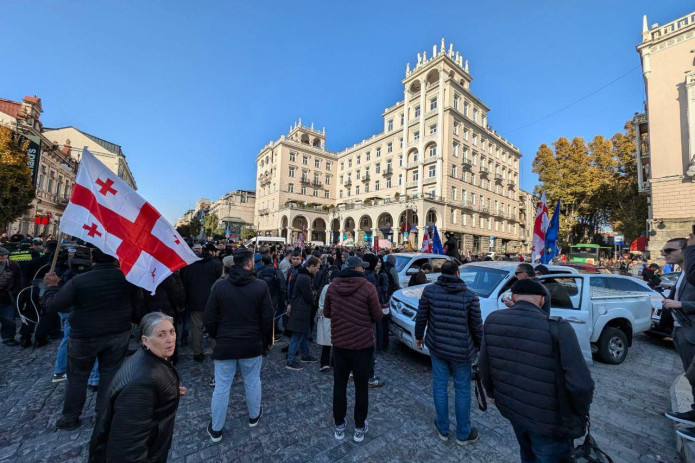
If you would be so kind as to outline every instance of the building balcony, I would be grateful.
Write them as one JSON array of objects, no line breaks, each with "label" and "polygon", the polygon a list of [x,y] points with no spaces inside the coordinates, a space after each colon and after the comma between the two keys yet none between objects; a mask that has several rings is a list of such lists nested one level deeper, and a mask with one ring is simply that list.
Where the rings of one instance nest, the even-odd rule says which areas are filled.
[{"label": "building balcony", "polygon": [[389,169],[385,169],[382,173],[382,176],[385,177],[389,177],[393,175],[393,171],[390,167]]},{"label": "building balcony", "polygon": [[364,175],[361,180],[364,183],[369,183],[370,181],[370,175]]},{"label": "building balcony", "polygon": [[414,162],[407,163],[406,166],[407,169],[416,168],[420,165],[419,161],[412,161]]},{"label": "building balcony", "polygon": [[495,181],[498,182],[502,183],[503,179],[502,175],[500,174],[495,174]]},{"label": "building balcony", "polygon": [[488,176],[489,174],[490,173],[488,168],[484,167],[480,167],[480,175],[483,176],[483,175]]},{"label": "building balcony", "polygon": [[323,183],[322,182],[318,180],[313,180],[311,184],[314,188],[321,188],[323,187]]},{"label": "building balcony", "polygon": [[488,206],[484,206],[480,205],[478,209],[480,213],[488,214],[489,216],[490,212],[490,207]]},{"label": "building balcony", "polygon": [[311,182],[308,177],[302,177],[300,181],[301,184],[305,185],[309,185]]},{"label": "building balcony", "polygon": [[462,161],[462,165],[464,169],[468,169],[469,170],[471,169],[473,165],[471,160],[469,158],[465,158],[465,156]]},{"label": "building balcony", "polygon": [[352,182],[351,180],[347,180],[343,185],[344,187],[348,188],[352,186]]},{"label": "building balcony", "polygon": [[472,202],[466,200],[462,200],[460,203],[460,205],[461,207],[466,209],[473,210],[475,209],[475,205],[471,203]]},{"label": "building balcony", "polygon": [[435,184],[437,180],[437,177],[435,176],[431,177],[428,177],[424,179],[423,180],[423,185]]},{"label": "building balcony", "polygon": [[259,209],[258,214],[262,216],[264,215],[268,215],[269,213],[269,209],[267,208],[261,208],[263,209]]},{"label": "building balcony", "polygon": [[406,183],[406,188],[418,187],[418,180],[414,180]]},{"label": "building balcony", "polygon": [[513,180],[508,180],[507,182],[507,186],[512,189],[516,187],[516,182]]}]

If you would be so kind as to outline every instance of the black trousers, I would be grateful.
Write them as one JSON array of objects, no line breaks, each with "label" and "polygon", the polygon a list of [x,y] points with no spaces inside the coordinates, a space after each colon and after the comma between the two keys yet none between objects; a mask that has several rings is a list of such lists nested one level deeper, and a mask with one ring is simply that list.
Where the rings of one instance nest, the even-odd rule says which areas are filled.
[{"label": "black trousers", "polygon": [[332,347],[330,346],[322,346],[322,348],[320,360],[320,366],[333,366],[334,361],[332,357],[331,352]]},{"label": "black trousers", "polygon": [[70,338],[68,346],[68,360],[67,383],[65,389],[65,397],[62,415],[68,420],[78,420],[86,400],[86,392],[89,375],[98,357],[99,363],[99,372],[100,376],[96,406],[96,411],[98,415],[106,398],[106,393],[110,384],[127,354],[130,332],[125,333],[86,339],[78,339]]},{"label": "black trousers", "polygon": [[[674,329],[673,340],[674,346],[681,359],[685,371],[687,371],[695,356],[695,344],[690,343],[683,334],[683,331],[681,327],[677,327]],[[695,383],[690,382],[694,398],[695,396]],[[695,410],[695,403],[690,406]]]},{"label": "black trousers", "polygon": [[354,422],[356,428],[363,428],[368,412],[368,385],[370,364],[373,356],[373,347],[357,350],[345,349],[334,347],[334,377],[333,408],[334,420],[336,425],[344,424],[347,410],[347,385],[350,372],[353,373],[355,392]]}]

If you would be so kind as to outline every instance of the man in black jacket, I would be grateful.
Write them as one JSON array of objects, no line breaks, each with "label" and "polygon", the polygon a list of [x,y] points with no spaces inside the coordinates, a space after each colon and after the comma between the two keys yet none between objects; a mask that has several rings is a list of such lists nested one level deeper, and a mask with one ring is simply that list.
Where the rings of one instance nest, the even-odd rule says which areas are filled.
[{"label": "man in black jacket", "polygon": [[420,299],[415,326],[416,347],[422,350],[424,330],[427,326],[427,335],[424,342],[429,350],[432,364],[433,384],[433,394],[436,412],[435,427],[441,440],[447,440],[449,435],[448,383],[449,377],[453,375],[455,394],[456,429],[456,443],[463,445],[476,442],[478,438],[478,430],[471,426],[470,415],[472,363],[475,359],[482,340],[482,323],[479,299],[459,277],[458,266],[451,260],[442,265],[441,274],[435,283],[425,287]]},{"label": "man in black jacket", "polygon": [[56,426],[62,429],[73,429],[79,425],[79,418],[86,399],[87,382],[94,363],[98,358],[100,376],[96,406],[97,415],[103,406],[107,390],[114,376],[125,357],[128,347],[131,322],[139,322],[143,301],[142,290],[127,281],[124,275],[116,265],[116,259],[94,247],[90,255],[94,266],[90,271],[76,276],[58,290],[58,285],[47,287],[44,294],[44,305],[49,313],[62,312],[70,312],[69,319],[70,324],[67,379],[62,417],[57,421]]},{"label": "man in black jacket", "polygon": [[19,265],[15,262],[9,260],[9,252],[5,247],[0,247],[0,319],[2,343],[7,346],[17,346],[20,344],[15,340],[16,330],[16,323],[15,319],[16,309],[15,303],[18,295],[22,287],[22,274]]},{"label": "man in black jacket", "polygon": [[230,390],[237,368],[241,370],[245,392],[246,403],[249,415],[249,426],[254,428],[262,417],[260,372],[263,352],[269,346],[273,316],[272,300],[267,286],[263,281],[256,279],[253,271],[254,257],[252,252],[244,249],[234,253],[234,264],[227,279],[218,281],[213,287],[205,309],[204,318],[206,330],[216,342],[213,355],[216,385],[212,396],[211,411],[212,418],[206,430],[214,443],[222,440],[222,430],[225,424]]},{"label": "man in black jacket", "polygon": [[320,259],[311,255],[306,262],[306,267],[299,266],[290,301],[289,317],[287,327],[292,333],[289,345],[286,368],[293,370],[302,370],[301,366],[295,357],[298,349],[301,349],[301,361],[305,363],[313,363],[318,362],[317,358],[310,355],[309,348],[309,338],[311,331],[311,319],[313,311],[314,297],[312,282],[314,276],[320,268]]},{"label": "man in black jacket", "polygon": [[479,363],[482,381],[488,394],[503,416],[511,421],[520,447],[521,462],[539,461],[538,457],[543,456],[545,461],[568,462],[573,440],[583,435],[590,404],[593,396],[594,384],[572,326],[566,321],[549,317],[548,313],[541,309],[547,292],[540,283],[529,279],[517,281],[511,288],[514,305],[509,309],[493,311],[486,319]]},{"label": "man in black jacket", "polygon": [[270,292],[273,308],[274,317],[276,317],[285,312],[286,306],[286,284],[285,279],[281,271],[273,266],[272,258],[270,254],[263,254],[261,257],[261,261],[263,265],[261,269],[258,273],[258,278],[266,283]]},{"label": "man in black jacket", "polygon": [[190,313],[191,325],[190,329],[191,343],[194,361],[203,362],[205,358],[202,347],[203,325],[203,314],[213,285],[222,275],[222,264],[216,257],[217,250],[213,244],[209,243],[203,248],[202,259],[193,263],[181,270],[181,276],[186,294],[187,309]]}]

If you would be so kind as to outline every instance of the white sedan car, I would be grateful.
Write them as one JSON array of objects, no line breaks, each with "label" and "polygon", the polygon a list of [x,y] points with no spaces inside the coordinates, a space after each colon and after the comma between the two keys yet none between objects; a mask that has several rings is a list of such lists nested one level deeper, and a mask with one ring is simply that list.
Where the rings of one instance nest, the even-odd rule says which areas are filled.
[{"label": "white sedan car", "polygon": [[443,263],[453,259],[458,265],[462,264],[456,259],[446,255],[426,253],[406,252],[408,253],[399,253],[393,254],[396,259],[395,267],[398,273],[400,286],[402,288],[408,287],[411,276],[417,274],[420,268],[423,264],[428,263],[432,265],[433,271],[427,275],[428,281],[433,282],[438,278],[441,272],[441,267]]}]

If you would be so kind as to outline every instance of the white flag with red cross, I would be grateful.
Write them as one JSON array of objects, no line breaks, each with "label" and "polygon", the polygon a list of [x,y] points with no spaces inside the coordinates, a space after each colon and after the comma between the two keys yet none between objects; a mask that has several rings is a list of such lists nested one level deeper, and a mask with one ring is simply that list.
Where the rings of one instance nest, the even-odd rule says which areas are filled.
[{"label": "white flag with red cross", "polygon": [[76,179],[69,203],[60,222],[60,231],[92,244],[105,253],[118,259],[122,270],[128,281],[153,293],[158,285],[173,272],[199,259],[172,226],[162,217],[160,213],[85,148],[82,155]]}]

